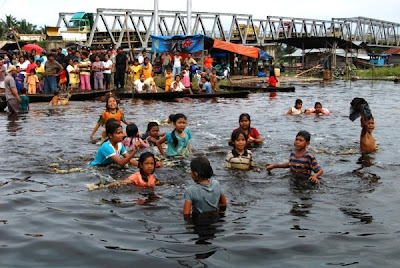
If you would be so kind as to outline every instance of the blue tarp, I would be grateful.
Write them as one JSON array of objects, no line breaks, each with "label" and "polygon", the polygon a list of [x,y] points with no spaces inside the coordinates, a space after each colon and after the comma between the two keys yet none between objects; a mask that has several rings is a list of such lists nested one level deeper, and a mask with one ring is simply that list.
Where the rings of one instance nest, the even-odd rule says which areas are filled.
[{"label": "blue tarp", "polygon": [[156,53],[163,53],[168,52],[172,53],[176,52],[187,53],[192,53],[204,50],[204,35],[196,35],[188,36],[184,35],[168,36],[159,36],[151,35],[152,41],[152,51]]},{"label": "blue tarp", "polygon": [[260,59],[265,60],[272,58],[272,56],[271,56],[263,50],[262,49],[258,50],[260,51]]}]

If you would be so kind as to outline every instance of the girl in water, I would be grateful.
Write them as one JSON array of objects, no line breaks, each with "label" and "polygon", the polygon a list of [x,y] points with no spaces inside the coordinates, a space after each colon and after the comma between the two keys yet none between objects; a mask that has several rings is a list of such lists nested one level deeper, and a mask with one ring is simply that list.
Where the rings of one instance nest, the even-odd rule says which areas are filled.
[{"label": "girl in water", "polygon": [[192,135],[191,131],[186,128],[187,123],[187,119],[184,114],[178,113],[172,119],[173,124],[175,128],[172,132],[166,134],[165,136],[158,140],[156,144],[161,154],[165,155],[164,149],[162,148],[162,144],[168,141],[167,156],[187,156],[192,153],[191,148],[189,141],[191,139]]},{"label": "girl in water", "polygon": [[135,145],[138,141],[140,145],[140,149],[148,148],[149,144],[147,141],[148,140],[142,140],[139,136],[138,128],[137,128],[136,124],[132,123],[128,125],[127,124],[126,131],[127,136],[123,141],[123,143],[127,150],[130,151],[131,151],[135,149]]},{"label": "girl in water", "polygon": [[306,114],[313,115],[321,116],[325,115],[329,115],[330,113],[331,112],[327,109],[322,107],[322,104],[320,102],[316,102],[314,108],[307,109],[305,112]]},{"label": "girl in water", "polygon": [[[108,98],[106,102],[106,110],[102,112],[98,121],[96,125],[91,134],[90,138],[93,140],[96,132],[99,128],[101,126],[106,125],[107,121],[111,118],[115,119],[118,124],[121,124],[121,121],[128,125],[129,123],[125,118],[122,110],[118,108],[118,104],[116,98],[112,96],[108,97]],[[106,133],[104,130],[102,133],[102,139],[106,139]]]},{"label": "girl in water", "polygon": [[[239,120],[239,126],[241,126],[233,131],[241,129],[246,135],[247,137],[247,143],[250,144],[262,144],[262,140],[261,136],[256,128],[250,127],[251,122],[250,115],[246,113],[244,113],[240,115]],[[230,141],[229,144],[232,145],[232,141]]]},{"label": "girl in water", "polygon": [[[89,167],[96,166],[108,165],[114,163],[118,164],[122,167],[132,160],[134,156],[139,149],[140,145],[139,142],[136,143],[132,152],[128,153],[125,147],[122,142],[124,135],[122,128],[118,123],[113,120],[106,123],[106,132],[108,140],[103,143],[100,147],[96,155],[94,160],[89,164]],[[121,154],[124,158],[120,159]]]},{"label": "girl in water", "polygon": [[225,195],[222,192],[219,181],[210,179],[213,174],[213,170],[207,158],[203,157],[197,157],[192,160],[190,165],[191,171],[191,177],[196,184],[187,188],[184,197],[185,198],[183,213],[186,220],[190,216],[191,212],[193,217],[199,216],[204,213],[216,213],[225,211],[227,203]]},{"label": "girl in water", "polygon": [[303,113],[302,108],[302,104],[303,104],[301,99],[296,99],[295,104],[295,106],[291,107],[288,112],[287,114],[295,115],[299,115]]},{"label": "girl in water", "polygon": [[233,132],[232,135],[231,140],[233,144],[233,150],[227,154],[226,159],[226,168],[230,168],[244,170],[248,170],[256,166],[253,160],[252,152],[246,149],[247,141],[247,136],[242,130],[238,129]]},{"label": "girl in water", "polygon": [[156,164],[156,160],[153,154],[149,152],[145,152],[140,155],[138,162],[139,171],[133,174],[127,178],[121,181],[117,181],[107,184],[106,187],[120,186],[122,185],[133,184],[139,187],[153,187],[156,185],[157,181],[153,174],[155,170]]},{"label": "girl in water", "polygon": [[156,146],[157,141],[160,139],[160,136],[164,136],[165,135],[164,131],[163,133],[159,133],[159,126],[157,122],[149,122],[147,128],[146,132],[147,133],[143,134],[142,139],[145,140],[150,144],[148,145]]}]

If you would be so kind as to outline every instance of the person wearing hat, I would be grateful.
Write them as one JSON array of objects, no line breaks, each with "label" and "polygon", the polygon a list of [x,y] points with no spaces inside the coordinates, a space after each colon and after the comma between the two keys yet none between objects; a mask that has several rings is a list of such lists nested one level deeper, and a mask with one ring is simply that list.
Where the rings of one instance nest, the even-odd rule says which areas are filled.
[{"label": "person wearing hat", "polygon": [[13,76],[16,72],[16,67],[12,65],[7,69],[7,74],[4,80],[5,90],[5,95],[8,108],[11,113],[17,113],[21,111],[20,105],[21,101],[20,97],[19,97],[18,93]]}]

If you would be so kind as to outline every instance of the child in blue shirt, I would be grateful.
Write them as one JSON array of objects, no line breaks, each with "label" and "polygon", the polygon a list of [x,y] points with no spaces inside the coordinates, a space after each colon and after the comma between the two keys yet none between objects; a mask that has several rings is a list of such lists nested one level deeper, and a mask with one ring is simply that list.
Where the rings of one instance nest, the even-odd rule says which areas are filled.
[{"label": "child in blue shirt", "polygon": [[16,73],[14,74],[14,78],[16,86],[18,92],[19,94],[21,90],[24,86],[24,82],[25,78],[24,74],[21,73],[20,66],[16,66]]},{"label": "child in blue shirt", "polygon": [[23,113],[27,113],[29,110],[29,98],[30,97],[26,96],[26,90],[27,89],[23,88],[20,90],[20,94],[21,104],[20,102],[21,109]]},{"label": "child in blue shirt", "polygon": [[[106,124],[106,132],[108,139],[100,147],[96,155],[94,160],[89,164],[89,167],[101,165],[108,165],[114,163],[119,164],[122,168],[126,164],[132,160],[136,164],[136,161],[133,160],[132,159],[140,147],[140,143],[137,142],[135,147],[130,154],[128,153],[125,147],[122,143],[125,134],[124,133],[121,126],[114,120],[109,119]],[[122,154],[123,158],[119,158]]]},{"label": "child in blue shirt", "polygon": [[167,156],[187,156],[192,153],[191,148],[189,141],[192,136],[191,131],[186,128],[187,123],[186,122],[187,118],[184,114],[178,113],[172,119],[173,124],[175,128],[172,132],[168,133],[163,137],[158,140],[156,144],[161,154],[165,155],[164,149],[162,148],[162,144],[168,141]]}]

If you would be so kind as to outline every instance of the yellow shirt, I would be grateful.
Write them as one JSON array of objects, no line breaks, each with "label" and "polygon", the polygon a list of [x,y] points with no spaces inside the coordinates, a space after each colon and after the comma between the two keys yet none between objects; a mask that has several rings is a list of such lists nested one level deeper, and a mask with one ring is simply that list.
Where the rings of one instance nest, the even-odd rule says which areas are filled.
[{"label": "yellow shirt", "polygon": [[133,66],[135,65],[131,66],[130,67],[130,73],[133,81],[135,81],[141,78],[140,77],[140,76],[143,72],[143,67],[141,65]]},{"label": "yellow shirt", "polygon": [[153,66],[149,63],[148,66],[143,68],[143,74],[145,75],[145,79],[152,77]]},{"label": "yellow shirt", "polygon": [[37,77],[40,79],[41,79],[42,75],[44,72],[44,66],[39,66],[41,67],[38,67],[35,69]]}]

